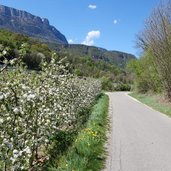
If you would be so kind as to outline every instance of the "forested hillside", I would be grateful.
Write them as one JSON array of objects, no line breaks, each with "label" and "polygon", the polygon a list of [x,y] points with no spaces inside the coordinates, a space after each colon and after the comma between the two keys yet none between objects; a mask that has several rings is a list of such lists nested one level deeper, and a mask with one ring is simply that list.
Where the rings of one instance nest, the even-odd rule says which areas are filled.
[{"label": "forested hillside", "polygon": [[165,97],[171,101],[171,18],[171,12],[170,10],[171,4],[170,0],[169,2],[165,4],[161,3],[158,7],[155,8],[150,16],[147,20],[145,24],[144,30],[137,36],[137,45],[144,51],[140,59],[135,61],[135,60],[131,61],[128,65],[128,67],[133,74],[135,79],[135,87],[137,91],[144,93],[149,92],[156,93],[165,94]]},{"label": "forested hillside", "polygon": [[104,83],[104,87],[108,89],[113,89],[113,83],[121,83],[126,84],[131,82],[131,78],[127,75],[127,73],[124,68],[120,68],[117,64],[113,64],[102,59],[100,60],[91,58],[89,55],[85,55],[81,56],[77,55],[74,53],[65,52],[57,49],[56,50],[47,44],[37,41],[37,40],[21,34],[15,33],[5,30],[0,30],[0,36],[1,52],[6,48],[8,48],[7,53],[2,56],[1,59],[1,64],[5,58],[9,59],[13,58],[17,58],[22,44],[24,43],[25,47],[25,54],[23,58],[23,62],[26,64],[29,69],[40,70],[40,65],[39,65],[43,58],[44,59],[48,62],[51,58],[54,53],[56,54],[56,58],[59,60],[64,58],[63,63],[67,64],[68,63],[70,64],[68,69],[69,69],[72,74],[79,76],[84,76],[89,77],[100,78],[102,79]]},{"label": "forested hillside", "polygon": [[103,48],[93,46],[89,46],[78,44],[69,44],[65,45],[59,44],[55,44],[51,43],[50,46],[54,49],[62,53],[65,53],[70,54],[73,56],[89,57],[94,60],[96,60],[105,61],[106,63],[113,64],[117,65],[119,68],[124,68],[128,61],[136,58],[134,55],[122,52],[116,51],[110,51]]}]

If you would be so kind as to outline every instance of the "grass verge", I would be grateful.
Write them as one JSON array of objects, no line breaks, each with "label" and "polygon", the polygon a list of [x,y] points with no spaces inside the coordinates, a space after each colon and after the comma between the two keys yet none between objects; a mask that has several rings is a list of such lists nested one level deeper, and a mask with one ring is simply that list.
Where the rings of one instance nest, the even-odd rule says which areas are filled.
[{"label": "grass verge", "polygon": [[108,129],[108,106],[109,102],[108,97],[107,95],[103,95],[98,101],[98,102],[93,108],[92,112],[85,128],[81,130],[74,142],[67,152],[60,160],[58,164],[58,168],[52,168],[54,167],[49,168],[49,171],[97,171],[101,170],[104,166],[105,160],[105,150],[104,145],[107,139],[106,134],[106,133]]},{"label": "grass verge", "polygon": [[158,98],[155,96],[153,96],[145,94],[134,93],[130,93],[129,95],[135,98],[141,102],[151,107],[156,110],[169,116],[171,116],[171,106],[170,106],[167,104],[160,102]]}]

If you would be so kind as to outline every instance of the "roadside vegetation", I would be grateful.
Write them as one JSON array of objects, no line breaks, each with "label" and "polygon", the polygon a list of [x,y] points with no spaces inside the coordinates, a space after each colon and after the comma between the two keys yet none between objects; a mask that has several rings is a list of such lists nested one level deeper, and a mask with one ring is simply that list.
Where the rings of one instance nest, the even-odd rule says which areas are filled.
[{"label": "roadside vegetation", "polygon": [[[157,7],[155,8],[149,17],[146,21],[143,31],[138,34],[137,39],[137,46],[141,48],[142,52],[141,57],[137,60],[131,60],[127,67],[134,80],[134,91],[138,93],[145,94],[156,94],[162,96],[164,95],[165,100],[171,102],[171,45],[171,12],[170,10],[171,4],[170,0],[168,3],[162,3]],[[147,99],[140,95],[135,95],[139,99],[144,99],[143,101],[153,106],[153,103],[156,100],[152,100],[149,96]],[[149,98],[153,101],[150,102],[147,102]],[[156,103],[155,106],[163,104]],[[168,108],[164,106],[160,108]]]},{"label": "roadside vegetation", "polygon": [[171,105],[164,99],[163,98],[160,94],[160,96],[158,95],[141,94],[139,94],[141,93],[133,93],[129,94],[129,95],[135,98],[141,102],[151,107],[156,110],[169,116],[171,116]]},{"label": "roadside vegetation", "polygon": [[[51,60],[48,62],[42,58],[40,71],[28,70],[26,66],[23,62],[23,58],[27,55],[27,44],[25,43],[20,46],[18,53],[20,57],[9,60],[7,60],[5,56],[8,52],[9,49],[4,48],[1,53],[3,59],[3,65],[0,71],[0,141],[0,170],[6,171],[11,170],[39,170],[51,157],[53,147],[57,144],[55,147],[57,152],[62,147],[60,143],[68,145],[72,142],[73,135],[77,134],[81,126],[88,120],[89,116],[88,110],[92,105],[97,97],[101,92],[101,83],[99,80],[91,78],[78,78],[73,75],[67,70],[67,66],[63,65],[61,59],[59,62],[55,53],[51,56]],[[61,153],[55,153],[56,157]],[[11,68],[7,67],[11,64]]]},{"label": "roadside vegetation", "polygon": [[93,108],[91,112],[89,120],[84,129],[83,128],[75,139],[74,143],[72,145],[63,157],[59,160],[58,167],[54,166],[49,167],[48,170],[51,171],[72,171],[70,170],[79,171],[85,171],[89,170],[98,171],[104,168],[104,164],[106,156],[104,145],[107,139],[106,134],[107,131],[109,126],[108,123],[108,96],[106,95],[102,95],[95,106]]}]

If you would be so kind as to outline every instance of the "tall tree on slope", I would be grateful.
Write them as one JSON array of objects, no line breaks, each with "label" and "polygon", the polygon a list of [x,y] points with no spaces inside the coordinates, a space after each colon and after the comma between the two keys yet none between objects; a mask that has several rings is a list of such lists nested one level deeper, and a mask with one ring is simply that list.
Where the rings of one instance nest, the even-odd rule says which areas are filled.
[{"label": "tall tree on slope", "polygon": [[145,50],[145,51],[150,49],[154,57],[154,61],[160,77],[161,78],[164,89],[165,92],[169,100],[171,101],[171,1],[169,1],[169,2],[165,4],[161,4],[156,8],[155,8],[150,16],[147,21],[146,21],[144,30],[138,35],[138,45]]}]

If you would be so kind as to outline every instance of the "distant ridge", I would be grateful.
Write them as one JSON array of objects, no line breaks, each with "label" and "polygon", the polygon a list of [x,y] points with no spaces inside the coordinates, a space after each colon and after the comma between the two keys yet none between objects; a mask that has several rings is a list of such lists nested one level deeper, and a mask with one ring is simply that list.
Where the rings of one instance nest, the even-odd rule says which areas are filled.
[{"label": "distant ridge", "polygon": [[11,8],[6,6],[0,5],[0,28],[2,28],[7,29],[11,31],[20,33],[25,34],[32,37],[37,38],[43,41],[50,42],[52,42],[60,44],[68,44],[68,43],[64,35],[58,31],[55,27],[50,25],[48,19],[39,17],[31,14],[25,11],[14,9],[16,8]]},{"label": "distant ridge", "polygon": [[54,49],[61,53],[68,54],[75,56],[85,57],[89,57],[94,60],[100,60],[104,61],[108,63],[118,65],[116,66],[123,68],[131,59],[135,59],[137,58],[133,55],[128,53],[117,51],[110,51],[103,48],[92,46],[88,46],[80,44],[71,44],[63,45],[51,44],[50,46]]}]

